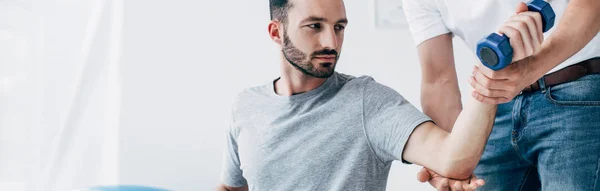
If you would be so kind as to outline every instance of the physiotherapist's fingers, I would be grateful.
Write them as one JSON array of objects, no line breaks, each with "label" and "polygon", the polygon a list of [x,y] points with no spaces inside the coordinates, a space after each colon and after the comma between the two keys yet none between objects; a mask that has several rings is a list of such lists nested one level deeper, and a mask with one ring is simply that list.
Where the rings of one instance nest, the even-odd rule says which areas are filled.
[{"label": "physiotherapist's fingers", "polygon": [[476,79],[478,83],[482,85],[484,88],[494,90],[504,90],[506,86],[505,82],[509,81],[505,79],[492,79],[488,77],[481,71],[480,71],[478,67],[474,67],[472,72],[472,76]]},{"label": "physiotherapist's fingers", "polygon": [[439,191],[450,191],[449,182],[450,181],[446,178],[441,178],[441,180],[438,185],[437,183],[436,190]]},{"label": "physiotherapist's fingers", "polygon": [[504,34],[505,35],[509,38],[509,42],[513,50],[513,61],[516,61],[521,59],[525,57],[525,49],[522,37],[519,31],[519,30],[516,29],[505,24],[504,25],[500,27],[499,32],[500,34]]},{"label": "physiotherapist's fingers", "polygon": [[477,186],[480,187],[484,185],[485,185],[485,181],[482,179],[478,179],[474,181]]},{"label": "physiotherapist's fingers", "polygon": [[515,76],[513,76],[517,68],[512,64],[501,70],[495,71],[485,66],[480,62],[478,62],[476,66],[473,69],[473,73],[477,72],[481,72],[482,73],[487,77],[494,80],[507,80]]},{"label": "physiotherapist's fingers", "polygon": [[485,103],[495,105],[503,103],[507,103],[509,100],[506,98],[495,98],[487,97],[478,93],[479,92],[475,91],[476,90],[472,91],[471,96],[477,100],[483,103]]},{"label": "physiotherapist's fingers", "polygon": [[[502,97],[507,98],[511,100],[525,87],[534,82],[528,82],[527,76],[529,73],[528,68],[519,63],[514,63],[503,69],[498,71],[493,71],[488,68],[484,66],[475,66],[473,69],[473,76],[477,81],[477,83],[483,86],[483,88],[491,90],[501,90],[501,92],[496,92],[498,93],[491,97]],[[479,92],[485,94],[483,95],[491,96],[490,94],[486,94],[483,90]],[[493,76],[496,78],[489,78],[488,76]]]},{"label": "physiotherapist's fingers", "polygon": [[464,188],[461,188],[465,191],[474,191],[477,187],[470,183],[470,179],[466,181],[462,181],[462,187]]},{"label": "physiotherapist's fingers", "polygon": [[[435,188],[435,189],[439,191],[442,190],[449,190],[447,179],[448,178],[438,177],[436,178],[432,178],[432,179],[428,181],[431,186]],[[443,181],[446,180],[446,182]]]},{"label": "physiotherapist's fingers", "polygon": [[527,55],[530,56],[538,52],[541,47],[541,41],[540,37],[542,33],[542,31],[538,29],[537,24],[536,20],[535,22],[535,17],[531,15],[536,13],[534,12],[524,12],[522,13],[511,17],[511,19],[520,22],[525,23],[527,26],[528,31],[531,42],[531,47],[532,51]]},{"label": "physiotherapist's fingers", "polygon": [[417,177],[418,181],[423,182],[423,183],[429,181],[431,178],[430,174],[428,172],[425,168],[423,168],[418,172]]},{"label": "physiotherapist's fingers", "polygon": [[486,88],[481,85],[475,77],[471,76],[469,79],[469,84],[479,93],[487,97],[501,98],[499,97],[507,98],[507,96],[508,92],[503,90],[495,90]]},{"label": "physiotherapist's fingers", "polygon": [[475,191],[475,190],[477,187],[470,184],[464,184],[463,186],[463,190],[466,191]]},{"label": "physiotherapist's fingers", "polygon": [[473,184],[466,184],[463,186],[463,190],[468,191],[475,191],[477,188],[478,187]]},{"label": "physiotherapist's fingers", "polygon": [[528,8],[526,4],[522,2],[519,2],[516,8],[516,9],[515,13],[518,14],[522,12],[524,12],[528,11]]},{"label": "physiotherapist's fingers", "polygon": [[478,62],[473,68],[473,76],[475,76],[475,74],[479,72],[480,73],[484,75],[488,78],[497,80],[501,79],[505,79],[504,76],[500,76],[502,75],[502,70],[501,70],[497,72],[485,66],[480,62]]},{"label": "physiotherapist's fingers", "polygon": [[[514,29],[517,30],[520,36],[523,46],[523,50],[522,57],[519,57],[516,61],[533,54],[533,44],[530,30],[529,32],[529,27],[527,23],[516,20],[511,20],[505,23],[505,25]],[[513,38],[509,36],[509,42],[513,43]]]},{"label": "physiotherapist's fingers", "polygon": [[542,17],[540,13],[531,11],[529,11],[520,13],[522,15],[526,15],[532,18],[535,22],[538,40],[539,40],[540,44],[543,43],[544,38],[543,33],[543,24]]},{"label": "physiotherapist's fingers", "polygon": [[455,191],[463,191],[463,187],[460,181],[456,181],[456,183],[455,181],[452,187],[452,190]]},{"label": "physiotherapist's fingers", "polygon": [[[513,48],[513,61],[519,60],[524,56],[515,54],[515,48],[521,52],[517,52],[519,53],[523,53],[522,50],[524,50],[520,47],[524,47],[520,44],[512,41],[521,41],[520,39],[516,39],[512,40],[511,36],[510,35],[505,32],[507,31],[502,32],[502,28],[501,31],[498,31],[502,34],[506,34],[509,38],[511,38],[510,43]],[[516,7],[515,14],[519,14],[520,13],[529,11],[527,6],[525,3],[521,2],[519,2]],[[512,34],[513,36],[515,35],[513,34]]]},{"label": "physiotherapist's fingers", "polygon": [[473,191],[477,189],[478,187],[483,186],[483,184],[479,184],[478,180],[479,180],[483,181],[482,180],[477,178],[474,174],[470,179],[470,183],[467,185],[466,185],[464,189],[467,191]]}]

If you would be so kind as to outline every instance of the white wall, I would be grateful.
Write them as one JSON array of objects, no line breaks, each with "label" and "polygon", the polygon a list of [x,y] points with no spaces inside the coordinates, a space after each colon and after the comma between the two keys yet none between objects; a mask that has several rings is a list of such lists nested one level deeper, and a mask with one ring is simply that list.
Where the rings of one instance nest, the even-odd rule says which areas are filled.
[{"label": "white wall", "polygon": [[[278,76],[279,66],[276,46],[270,41],[267,34],[268,12],[268,0],[258,1],[237,0],[233,1],[189,1],[183,0],[159,1],[125,0],[124,48],[122,68],[123,90],[120,141],[120,181],[124,184],[143,184],[185,191],[213,189],[219,182],[222,150],[224,146],[223,130],[226,126],[232,100],[235,93],[245,88],[266,83]],[[372,0],[346,0],[347,15],[350,21],[337,71],[354,75],[371,75],[378,81],[397,90],[414,104],[420,107],[419,96],[420,71],[415,46],[407,29],[379,30],[374,28]],[[389,177],[388,190],[432,190],[429,185],[419,183],[415,178],[419,167],[395,163]],[[459,42],[455,52],[459,69],[461,87],[466,87],[467,76],[476,58]]]},{"label": "white wall", "polygon": [[111,99],[117,96],[118,87],[112,77],[118,75],[108,67],[109,63],[116,69],[118,58],[118,23],[121,4],[117,1],[97,0],[0,0],[0,190],[21,191],[60,191],[103,184],[117,184],[117,127],[109,124],[117,120],[119,108]]}]

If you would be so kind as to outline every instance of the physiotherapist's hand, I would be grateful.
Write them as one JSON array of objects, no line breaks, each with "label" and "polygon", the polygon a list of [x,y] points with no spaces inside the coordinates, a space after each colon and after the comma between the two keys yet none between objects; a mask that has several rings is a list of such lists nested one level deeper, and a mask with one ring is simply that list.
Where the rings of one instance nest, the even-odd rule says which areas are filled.
[{"label": "physiotherapist's hand", "polygon": [[433,171],[426,168],[422,168],[420,172],[417,175],[417,179],[421,182],[428,182],[438,191],[473,191],[479,187],[483,186],[485,184],[484,180],[480,179],[473,175],[470,179],[466,180],[458,180],[446,178],[441,176]]},{"label": "physiotherapist's hand", "polygon": [[526,87],[533,83],[538,79],[543,76],[545,72],[539,67],[537,67],[532,56],[539,52],[543,38],[541,15],[539,13],[529,11],[526,5],[522,2],[517,5],[516,14],[513,16],[500,28],[499,32],[507,35],[510,39],[510,43],[513,49],[513,62],[505,68],[497,71],[492,70],[479,63],[473,68],[473,74],[469,80],[469,84],[475,89],[470,95],[481,102],[491,104],[500,104],[509,102],[521,92]]},{"label": "physiotherapist's hand", "polygon": [[515,14],[506,22],[500,27],[498,33],[506,35],[509,39],[510,44],[513,49],[513,56],[512,61],[515,62],[537,53],[541,49],[541,45],[543,41],[543,30],[542,17],[538,12],[528,11],[527,5],[521,1],[517,6]]},{"label": "physiotherapist's hand", "polygon": [[494,71],[488,68],[480,63],[473,68],[472,75],[469,79],[469,83],[474,89],[471,96],[484,103],[493,104],[500,104],[509,102],[517,96],[525,88],[535,82],[545,74],[539,67],[536,67],[532,57],[528,57],[520,61],[511,64],[502,70]]}]

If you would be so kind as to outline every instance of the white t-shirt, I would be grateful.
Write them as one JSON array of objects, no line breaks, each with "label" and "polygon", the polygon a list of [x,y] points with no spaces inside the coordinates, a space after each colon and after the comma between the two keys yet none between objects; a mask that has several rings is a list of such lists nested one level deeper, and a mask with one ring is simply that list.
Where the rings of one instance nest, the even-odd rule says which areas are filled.
[{"label": "white t-shirt", "polygon": [[[519,2],[529,2],[520,0],[403,0],[403,8],[408,21],[410,30],[417,45],[429,39],[443,34],[450,33],[461,38],[472,51],[475,55],[477,42],[489,34],[495,32],[515,13],[516,7]],[[597,34],[583,49],[547,73],[550,73],[570,65],[595,57],[600,57],[600,35]],[[545,39],[556,29],[570,0],[548,0],[556,15],[554,27],[545,33],[544,32]]]}]

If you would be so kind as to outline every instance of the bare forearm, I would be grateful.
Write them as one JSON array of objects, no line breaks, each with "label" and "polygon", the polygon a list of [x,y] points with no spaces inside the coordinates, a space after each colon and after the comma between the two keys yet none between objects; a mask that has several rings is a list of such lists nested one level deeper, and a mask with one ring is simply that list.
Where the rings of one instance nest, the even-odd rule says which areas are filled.
[{"label": "bare forearm", "polygon": [[230,187],[223,185],[219,185],[216,190],[217,191],[248,191],[248,186],[238,187]]},{"label": "bare forearm", "polygon": [[225,186],[221,185],[219,185],[216,190],[217,191],[229,191]]},{"label": "bare forearm", "polygon": [[471,175],[481,156],[494,122],[497,105],[491,105],[480,102],[469,96],[469,101],[458,117],[454,126],[453,130],[446,138],[443,145],[446,157],[448,158],[447,165],[451,170],[448,170],[450,177],[461,179],[467,178]]},{"label": "bare forearm", "polygon": [[480,158],[483,149],[492,127],[496,109],[496,105],[488,105],[480,102],[468,95],[469,104],[462,110],[461,97],[458,85],[452,47],[452,34],[444,34],[426,41],[418,46],[422,70],[422,76],[421,99],[423,111],[434,120],[435,124],[425,123],[414,130],[403,153],[403,159],[424,166],[437,172],[446,177],[453,178],[466,178],[471,175],[474,168]]},{"label": "bare forearm", "polygon": [[447,132],[431,122],[427,122],[420,125],[413,131],[406,145],[402,155],[404,160],[426,167],[438,173],[442,176],[455,179],[466,179],[471,175],[480,158],[492,128],[494,122],[497,105],[490,105],[480,102],[469,96],[467,105],[460,113],[458,117],[451,133]]},{"label": "bare forearm", "polygon": [[451,132],[454,124],[462,109],[461,97],[458,85],[456,81],[440,79],[439,81],[431,83],[424,82],[421,89],[421,103],[423,111],[425,114],[432,118],[436,125],[448,132]]},{"label": "bare forearm", "polygon": [[540,77],[579,51],[595,37],[600,30],[600,1],[596,0],[572,0],[569,4],[556,28],[548,38],[542,43],[542,47],[539,53],[534,55],[532,64],[542,66],[537,74]]}]

